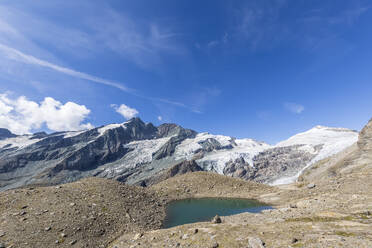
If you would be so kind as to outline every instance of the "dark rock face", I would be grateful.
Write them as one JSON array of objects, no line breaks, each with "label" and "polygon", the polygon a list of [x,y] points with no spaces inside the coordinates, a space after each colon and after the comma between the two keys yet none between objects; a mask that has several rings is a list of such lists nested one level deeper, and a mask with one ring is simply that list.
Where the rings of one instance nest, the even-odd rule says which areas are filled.
[{"label": "dark rock face", "polygon": [[157,136],[158,138],[169,137],[175,135],[181,135],[179,134],[183,133],[183,135],[190,137],[195,137],[196,134],[198,134],[194,131],[189,129],[185,129],[176,124],[161,124],[157,129]]},{"label": "dark rock face", "polygon": [[[133,141],[157,139],[156,138],[174,136],[161,149],[154,154],[154,159],[159,159],[172,154],[176,146],[186,138],[195,136],[196,132],[181,127],[174,124],[165,124],[157,128],[150,123],[146,124],[138,118],[134,118],[124,124],[103,131],[99,128],[93,129],[70,136],[63,132],[55,133],[48,135],[45,133],[36,133],[28,138],[36,142],[23,148],[14,147],[7,149],[7,145],[0,149],[0,189],[7,186],[11,188],[31,183],[35,183],[45,185],[62,183],[74,181],[87,176],[93,176],[101,173],[94,171],[99,167],[119,160],[131,150],[124,146]],[[0,129],[0,140],[16,136],[5,129]]]},{"label": "dark rock face", "polygon": [[148,179],[140,182],[137,184],[143,187],[149,186],[160,182],[177,175],[180,175],[193,172],[202,171],[204,170],[194,161],[196,160],[192,160],[190,161],[184,161],[177,164],[165,171],[162,171],[156,175],[155,175]]},{"label": "dark rock face", "polygon": [[16,137],[16,135],[12,133],[7,129],[3,128],[0,128],[0,140],[8,138]]},{"label": "dark rock face", "polygon": [[230,145],[226,146],[222,146],[217,140],[212,138],[208,138],[207,140],[199,142],[199,143],[202,147],[202,149],[201,150],[205,152],[210,152],[214,150],[227,149],[232,149],[232,146]]},{"label": "dark rock face", "polygon": [[64,170],[89,170],[101,165],[114,161],[124,156],[129,151],[123,147],[123,145],[135,140],[151,139],[157,136],[156,135],[157,129],[151,124],[144,124],[139,118],[135,118],[126,125],[126,128],[120,127],[108,130],[101,136],[95,139],[82,148],[72,152],[54,167],[52,171],[54,173]]},{"label": "dark rock face", "polygon": [[203,171],[203,169],[194,161],[196,160],[192,160],[190,161],[184,161],[178,164],[177,164],[167,171],[169,172],[166,173],[167,177],[168,178],[173,177],[177,175],[185,174],[190,172]]}]

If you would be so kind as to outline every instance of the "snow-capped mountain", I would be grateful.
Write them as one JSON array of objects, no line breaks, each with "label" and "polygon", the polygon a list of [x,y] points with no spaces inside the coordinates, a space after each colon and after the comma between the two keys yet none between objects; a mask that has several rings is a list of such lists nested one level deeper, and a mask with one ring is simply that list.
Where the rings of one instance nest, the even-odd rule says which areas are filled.
[{"label": "snow-capped mountain", "polygon": [[84,177],[94,176],[112,178],[131,184],[138,184],[145,185],[152,182],[154,178],[160,178],[172,168],[172,175],[177,174],[178,167],[183,171],[204,170],[255,181],[276,184],[295,180],[303,169],[315,162],[340,151],[351,145],[357,141],[358,132],[340,128],[331,128],[318,126],[306,132],[298,134],[274,146],[250,139],[236,139],[232,137],[205,133],[198,133],[192,130],[185,129],[175,124],[164,124],[156,127],[149,123],[144,123],[138,117],[124,123],[118,124],[113,124],[85,131],[69,132],[60,132],[51,134],[39,133],[32,135],[15,135],[5,129],[0,129],[0,190],[32,184],[50,185],[74,181]]},{"label": "snow-capped mountain", "polygon": [[[273,182],[273,184],[283,184],[292,182],[308,167],[316,162],[326,158],[340,152],[355,143],[358,139],[358,135],[356,131],[344,128],[332,128],[319,125],[305,132],[297,134],[284,141],[278,143],[275,147],[282,147],[300,145],[300,149],[315,155],[303,168],[294,175],[286,177],[281,178]],[[321,149],[316,149],[319,147]]]}]

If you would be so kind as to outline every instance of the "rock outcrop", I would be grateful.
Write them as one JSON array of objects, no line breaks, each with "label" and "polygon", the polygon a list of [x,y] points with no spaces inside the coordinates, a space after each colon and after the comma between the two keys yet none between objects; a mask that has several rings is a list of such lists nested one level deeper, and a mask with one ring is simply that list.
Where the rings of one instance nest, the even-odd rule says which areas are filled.
[{"label": "rock outcrop", "polygon": [[0,140],[9,138],[16,137],[16,135],[12,133],[7,129],[3,128],[0,128]]}]

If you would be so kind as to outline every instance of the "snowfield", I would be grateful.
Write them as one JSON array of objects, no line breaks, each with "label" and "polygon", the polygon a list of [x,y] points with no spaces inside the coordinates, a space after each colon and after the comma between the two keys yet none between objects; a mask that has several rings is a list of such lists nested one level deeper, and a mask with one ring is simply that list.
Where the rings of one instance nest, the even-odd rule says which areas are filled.
[{"label": "snowfield", "polygon": [[295,135],[284,141],[278,143],[275,147],[282,147],[296,145],[305,145],[300,149],[304,149],[312,153],[316,152],[314,147],[318,145],[322,145],[321,149],[314,159],[295,175],[289,177],[281,178],[272,183],[272,185],[288,184],[289,183],[295,182],[304,170],[316,162],[338,153],[357,142],[358,138],[358,132],[349,129],[343,128],[333,128],[322,126],[317,126],[307,131],[296,135]]},{"label": "snowfield", "polygon": [[104,134],[107,130],[115,129],[121,127],[126,128],[126,121],[125,123],[117,124],[111,124],[104,126],[100,128],[98,128],[98,133],[99,131],[100,136]]},{"label": "snowfield", "polygon": [[27,146],[31,145],[41,140],[42,139],[36,139],[38,138],[31,139],[33,135],[21,135],[19,136],[2,140],[0,140],[0,148],[13,148],[22,149]]}]

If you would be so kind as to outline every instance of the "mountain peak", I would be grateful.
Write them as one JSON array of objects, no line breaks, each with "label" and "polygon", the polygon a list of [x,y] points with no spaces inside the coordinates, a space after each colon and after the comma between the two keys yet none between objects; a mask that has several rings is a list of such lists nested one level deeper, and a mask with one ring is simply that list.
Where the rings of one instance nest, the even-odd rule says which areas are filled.
[{"label": "mountain peak", "polygon": [[12,133],[12,132],[5,128],[0,128],[0,140],[3,139],[10,138],[18,136]]},{"label": "mountain peak", "polygon": [[134,117],[125,122],[123,123],[137,123],[146,124],[138,117]]}]

